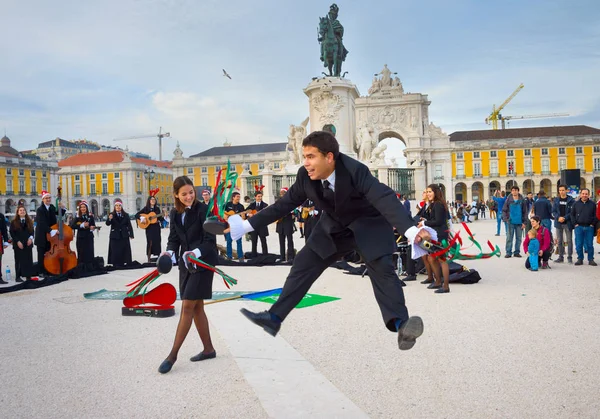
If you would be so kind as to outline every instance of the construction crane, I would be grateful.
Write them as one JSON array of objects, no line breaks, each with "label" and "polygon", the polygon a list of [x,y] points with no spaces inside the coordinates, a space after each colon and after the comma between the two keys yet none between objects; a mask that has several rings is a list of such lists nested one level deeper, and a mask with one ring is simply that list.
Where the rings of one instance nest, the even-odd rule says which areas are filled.
[{"label": "construction crane", "polygon": [[509,116],[501,117],[502,129],[505,129],[505,121],[508,121],[508,125],[509,124],[511,120],[521,119],[552,118],[563,117],[567,117],[571,115],[567,113],[551,113],[549,114],[531,115],[513,116]]},{"label": "construction crane", "polygon": [[493,109],[491,114],[485,119],[486,124],[492,124],[492,129],[497,131],[498,127],[498,122],[502,117],[500,113],[503,108],[519,93],[522,88],[524,88],[524,84],[521,83],[515,91],[497,108],[495,104],[493,105]]},{"label": "construction crane", "polygon": [[159,141],[159,161],[162,161],[162,139],[165,137],[170,137],[170,133],[169,132],[163,133],[162,131],[162,127],[159,128],[159,133],[157,134],[152,134],[136,136],[113,139],[113,141],[119,141],[132,140],[150,138],[157,137]]}]

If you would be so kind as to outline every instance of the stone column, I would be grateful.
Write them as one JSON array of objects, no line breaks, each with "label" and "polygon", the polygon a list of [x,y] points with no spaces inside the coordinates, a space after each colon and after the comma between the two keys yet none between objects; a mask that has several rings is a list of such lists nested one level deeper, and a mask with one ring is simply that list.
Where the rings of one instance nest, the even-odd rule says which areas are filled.
[{"label": "stone column", "polygon": [[263,190],[263,201],[267,202],[270,205],[274,203],[275,199],[274,191],[272,189],[272,182],[273,174],[271,170],[266,165],[265,168],[260,174],[262,175],[262,184],[265,186]]},{"label": "stone column", "polygon": [[376,168],[378,176],[378,180],[382,183],[389,186],[388,183],[388,176],[389,170],[388,172],[389,167],[387,166],[381,166]]},{"label": "stone column", "polygon": [[333,124],[336,129],[336,137],[340,145],[340,151],[355,158],[354,145],[356,134],[356,126],[355,101],[360,95],[356,86],[348,80],[334,77],[327,77],[314,80],[304,89],[304,93],[309,97],[310,132],[322,130],[323,126],[327,124]]}]

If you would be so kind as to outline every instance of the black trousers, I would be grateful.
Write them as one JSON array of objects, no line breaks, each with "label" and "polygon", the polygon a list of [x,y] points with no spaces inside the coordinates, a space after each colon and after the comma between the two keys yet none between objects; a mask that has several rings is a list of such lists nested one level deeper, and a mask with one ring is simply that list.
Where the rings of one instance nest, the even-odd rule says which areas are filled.
[{"label": "black trousers", "polygon": [[36,245],[38,258],[37,260],[38,266],[38,274],[41,275],[49,275],[44,266],[44,257],[46,252],[50,250],[50,243],[45,242],[47,243],[44,245]]},{"label": "black trousers", "polygon": [[[327,267],[344,255],[353,250],[358,251],[354,238],[350,236],[336,242],[338,253],[328,258],[324,259],[306,245],[298,253],[295,258],[289,274],[285,282],[281,295],[269,311],[284,320],[308,292],[311,286]],[[373,288],[375,297],[380,309],[386,327],[391,331],[396,332],[395,320],[399,319],[403,322],[408,319],[408,311],[405,305],[405,300],[402,287],[396,272],[391,253],[370,262],[365,262]]]},{"label": "black trousers", "polygon": [[252,247],[252,255],[255,256],[259,253],[257,253],[257,248],[258,238],[260,237],[262,252],[262,254],[268,254],[267,240],[265,235],[260,234],[256,232],[250,232]]},{"label": "black trousers", "polygon": [[280,256],[282,260],[286,260],[286,253],[285,246],[286,238],[288,243],[287,254],[287,259],[288,261],[293,259],[295,255],[294,254],[293,231],[291,231],[284,233],[278,233],[279,235],[280,252]]}]

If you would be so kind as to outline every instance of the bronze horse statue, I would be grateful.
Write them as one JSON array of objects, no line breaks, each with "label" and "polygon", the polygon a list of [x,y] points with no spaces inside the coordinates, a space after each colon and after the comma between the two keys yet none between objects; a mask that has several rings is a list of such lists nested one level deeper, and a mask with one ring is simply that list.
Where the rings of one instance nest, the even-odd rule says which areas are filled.
[{"label": "bronze horse statue", "polygon": [[318,40],[321,44],[321,60],[328,69],[330,74],[322,73],[326,76],[335,77],[340,77],[341,73],[342,64],[348,52],[343,45],[341,39],[336,36],[332,23],[327,17],[321,17],[320,20],[318,32]]}]

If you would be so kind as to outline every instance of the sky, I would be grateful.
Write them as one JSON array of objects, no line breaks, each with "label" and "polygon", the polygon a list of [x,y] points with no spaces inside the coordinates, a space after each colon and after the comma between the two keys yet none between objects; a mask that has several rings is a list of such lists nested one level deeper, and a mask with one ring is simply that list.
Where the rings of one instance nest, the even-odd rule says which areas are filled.
[{"label": "sky", "polygon": [[[18,150],[37,148],[37,144],[58,137],[69,140],[82,138],[108,145],[126,147],[158,157],[157,139],[116,141],[112,139],[157,133],[161,126],[172,138],[163,140],[163,159],[171,159],[177,140],[186,157],[228,141],[235,145],[286,141],[290,124],[298,124],[308,116],[308,100],[302,90],[322,70],[317,39],[318,18],[327,14],[331,2],[316,1],[106,0],[99,2],[60,0],[2,0],[2,35],[0,39],[0,126]],[[600,11],[595,1],[531,0],[493,2],[480,0],[430,1],[339,1],[339,19],[345,30],[344,43],[349,53],[342,70],[365,96],[375,73],[385,64],[401,78],[405,91],[427,94],[431,102],[429,119],[448,133],[464,130],[490,129],[484,121],[494,104],[499,105],[523,82],[525,87],[504,110],[503,115],[524,115],[566,112],[571,117],[514,121],[511,127],[585,124],[600,128]],[[400,141],[388,138],[389,158],[404,147]],[[233,79],[222,76],[223,67]]]}]

